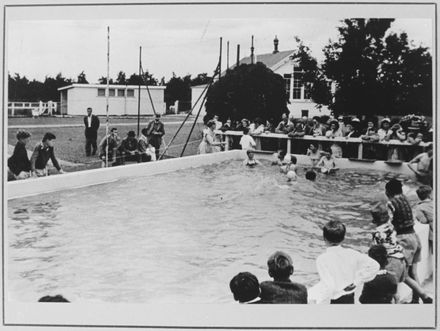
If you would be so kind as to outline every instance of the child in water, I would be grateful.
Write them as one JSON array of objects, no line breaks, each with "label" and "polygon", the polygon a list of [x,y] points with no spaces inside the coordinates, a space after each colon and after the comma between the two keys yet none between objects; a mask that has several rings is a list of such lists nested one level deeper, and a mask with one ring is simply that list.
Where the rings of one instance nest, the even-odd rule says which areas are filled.
[{"label": "child in water", "polygon": [[254,151],[250,149],[246,151],[247,157],[248,158],[243,161],[243,165],[249,167],[254,167],[257,165],[261,165],[261,163],[257,160],[254,157]]},{"label": "child in water", "polygon": [[310,158],[312,166],[312,167],[316,167],[316,166],[319,161],[321,157],[321,152],[314,144],[310,144],[309,149],[308,147],[307,153],[306,155]]},{"label": "child in water", "polygon": [[281,172],[286,174],[287,176],[288,181],[295,181],[297,178],[296,172],[297,166],[296,168],[297,159],[295,156],[288,154],[285,158],[286,164],[281,166],[280,169]]},{"label": "child in water", "polygon": [[329,174],[333,173],[338,169],[336,166],[335,161],[332,155],[331,151],[327,151],[323,153],[325,155],[321,157],[321,158],[317,165],[317,166],[321,168],[321,172],[325,174]]},{"label": "child in water", "polygon": [[285,162],[286,151],[281,149],[277,151],[277,152],[273,154],[272,163],[270,164],[274,165],[278,165],[281,166],[286,163]]}]

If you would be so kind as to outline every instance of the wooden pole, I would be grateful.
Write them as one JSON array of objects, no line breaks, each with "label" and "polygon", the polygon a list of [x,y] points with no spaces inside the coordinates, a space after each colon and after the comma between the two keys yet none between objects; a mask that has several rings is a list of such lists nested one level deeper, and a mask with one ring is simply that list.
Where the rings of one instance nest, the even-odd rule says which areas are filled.
[{"label": "wooden pole", "polygon": [[108,147],[109,123],[109,73],[110,53],[110,29],[108,25],[107,30],[107,75],[106,96],[106,150],[105,163],[105,167],[108,167],[108,153],[109,145]]},{"label": "wooden pole", "polygon": [[222,52],[222,37],[220,37],[220,48],[219,61],[220,65],[219,66],[219,79],[221,76],[221,68]]},{"label": "wooden pole", "polygon": [[236,65],[238,68],[240,61],[240,44],[238,44],[237,47],[237,52]]},{"label": "wooden pole", "polygon": [[139,137],[140,133],[140,109],[141,91],[142,72],[141,60],[142,52],[142,48],[140,45],[139,50],[139,72],[138,91],[138,108],[137,127],[137,137]]}]

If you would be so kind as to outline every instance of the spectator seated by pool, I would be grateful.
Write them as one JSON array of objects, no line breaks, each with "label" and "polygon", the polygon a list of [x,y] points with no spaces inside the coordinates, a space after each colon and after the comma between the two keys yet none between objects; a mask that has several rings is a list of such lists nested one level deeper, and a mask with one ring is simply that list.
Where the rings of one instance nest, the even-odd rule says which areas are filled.
[{"label": "spectator seated by pool", "polygon": [[121,156],[121,164],[125,164],[126,161],[135,162],[139,162],[138,141],[134,131],[129,131],[126,138],[123,139],[119,147],[119,151]]},{"label": "spectator seated by pool", "polygon": [[305,286],[291,281],[289,277],[293,274],[294,269],[291,257],[287,254],[281,251],[277,251],[269,257],[267,263],[269,276],[273,278],[273,281],[265,281],[260,284],[261,290],[261,294],[260,296],[263,302],[275,304],[307,304],[307,290]]},{"label": "spectator seated by pool", "polygon": [[260,299],[260,291],[261,293],[259,282],[256,276],[251,273],[247,272],[241,272],[233,277],[229,285],[230,289],[233,294],[235,300],[243,304],[254,304],[263,303]]},{"label": "spectator seated by pool", "polygon": [[13,175],[16,180],[29,178],[31,175],[31,163],[29,159],[26,147],[30,140],[31,134],[25,131],[18,131],[16,136],[17,140],[12,156],[8,158],[8,169]]}]

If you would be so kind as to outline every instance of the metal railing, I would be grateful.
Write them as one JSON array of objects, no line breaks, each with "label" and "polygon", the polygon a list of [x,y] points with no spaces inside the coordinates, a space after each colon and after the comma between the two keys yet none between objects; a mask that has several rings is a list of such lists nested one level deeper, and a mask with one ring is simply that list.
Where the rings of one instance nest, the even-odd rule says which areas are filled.
[{"label": "metal railing", "polygon": [[[324,136],[314,136],[308,135],[301,137],[290,137],[286,134],[272,133],[264,133],[256,135],[251,135],[254,139],[256,143],[256,150],[261,151],[261,139],[268,139],[285,140],[287,145],[286,150],[291,153],[292,149],[292,143],[303,141],[313,142],[317,145],[321,143],[328,144],[336,143],[343,147],[343,146],[348,144],[357,146],[357,159],[363,159],[364,155],[364,146],[379,146],[391,148],[397,148],[398,150],[407,149],[418,149],[424,152],[425,148],[433,143],[429,142],[423,142],[414,145],[406,142],[395,140],[376,142],[365,141],[360,138],[346,138],[344,137],[328,138]],[[225,150],[230,150],[231,140],[234,137],[241,137],[244,133],[240,131],[227,131],[223,132],[216,129],[215,133],[225,137]],[[304,152],[301,154],[305,154],[305,150]]]}]

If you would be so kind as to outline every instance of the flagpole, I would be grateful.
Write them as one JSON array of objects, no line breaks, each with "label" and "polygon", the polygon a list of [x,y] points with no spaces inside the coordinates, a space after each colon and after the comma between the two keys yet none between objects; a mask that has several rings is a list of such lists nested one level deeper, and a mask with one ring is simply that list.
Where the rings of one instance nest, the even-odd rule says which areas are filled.
[{"label": "flagpole", "polygon": [[108,144],[109,126],[109,72],[110,52],[109,53],[110,45],[110,29],[108,25],[107,30],[107,76],[106,97],[106,149],[105,162],[105,166],[108,167],[108,152],[109,148]]}]

